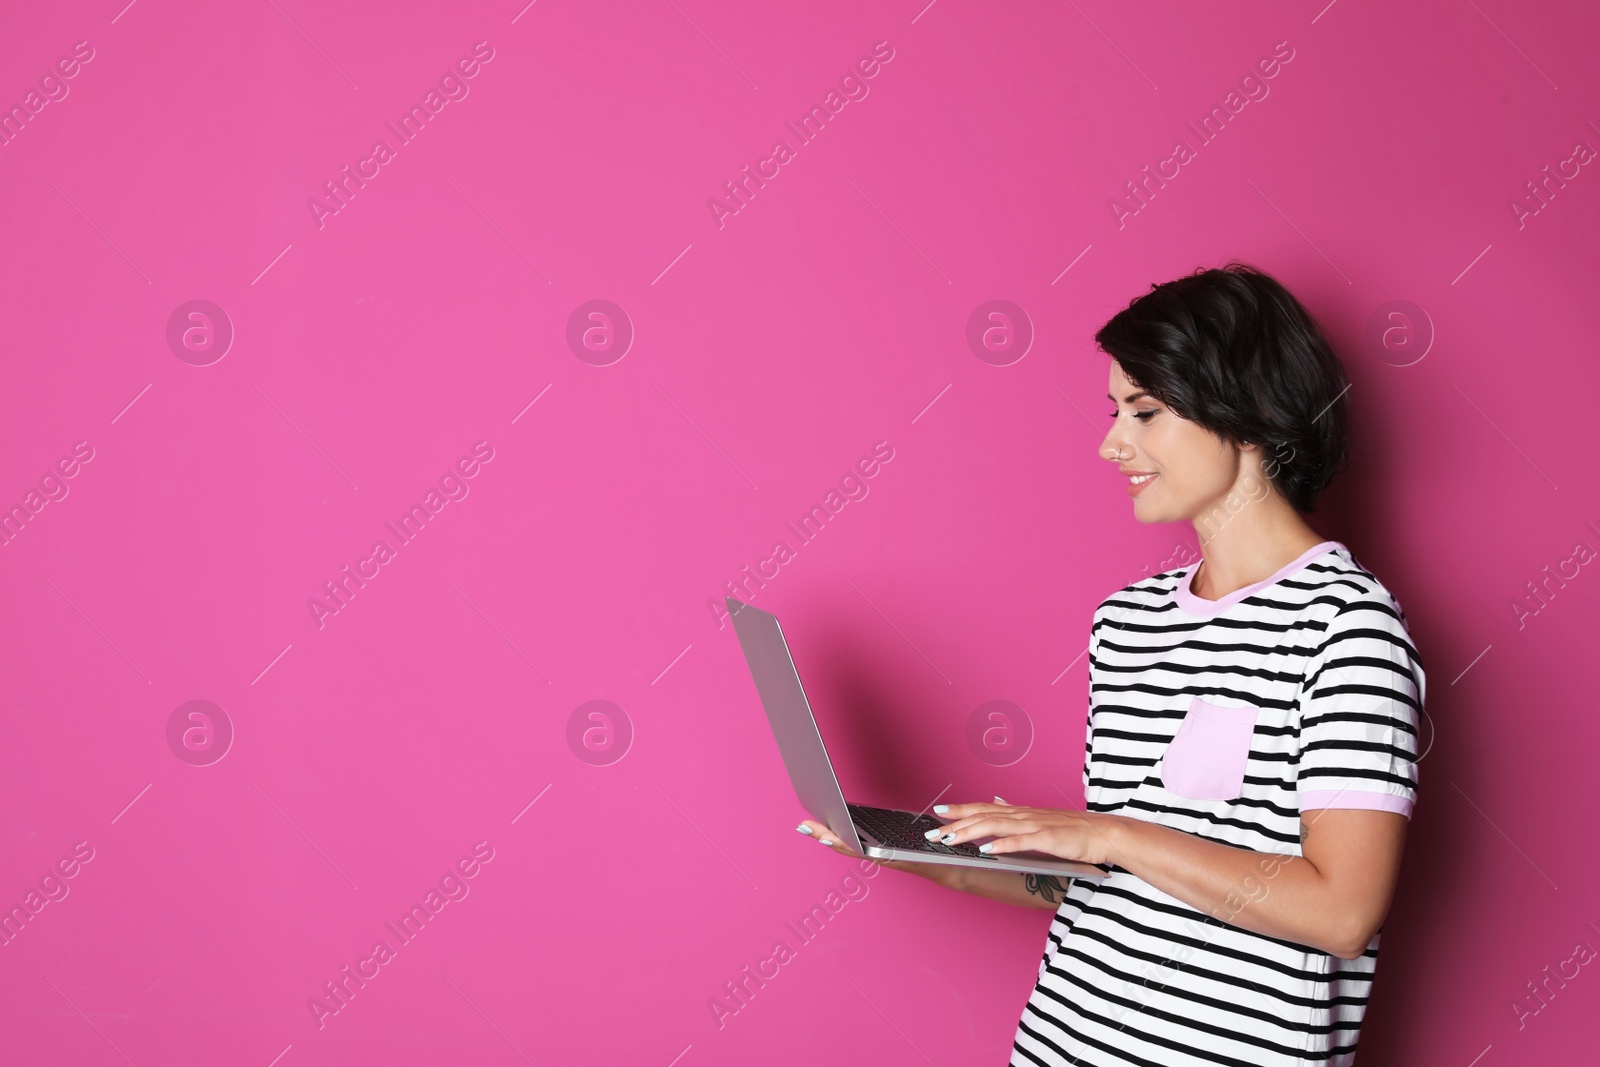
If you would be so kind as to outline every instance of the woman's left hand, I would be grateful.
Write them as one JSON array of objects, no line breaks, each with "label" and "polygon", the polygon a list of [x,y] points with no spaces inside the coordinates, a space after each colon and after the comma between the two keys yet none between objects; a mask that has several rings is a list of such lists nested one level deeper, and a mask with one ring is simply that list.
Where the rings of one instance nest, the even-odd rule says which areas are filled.
[{"label": "woman's left hand", "polygon": [[1109,839],[1118,816],[1020,806],[999,803],[968,803],[935,806],[932,813],[948,822],[942,831],[931,832],[930,839],[949,845],[990,837],[995,839],[977,847],[988,856],[1023,851],[1035,851],[1066,860],[1098,864],[1115,863],[1116,848]]}]

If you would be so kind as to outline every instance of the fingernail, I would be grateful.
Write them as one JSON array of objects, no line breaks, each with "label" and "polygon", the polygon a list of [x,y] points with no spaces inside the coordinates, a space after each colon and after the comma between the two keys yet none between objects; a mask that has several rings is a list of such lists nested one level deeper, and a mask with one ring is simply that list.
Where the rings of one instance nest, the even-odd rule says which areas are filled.
[{"label": "fingernail", "polygon": [[813,833],[812,829],[804,824],[800,824],[795,828],[800,832],[808,835]]},{"label": "fingernail", "polygon": [[837,843],[837,842],[831,839],[825,838],[819,838],[820,842],[827,846],[831,846]]},{"label": "fingernail", "polygon": [[991,842],[979,846],[979,851],[982,853],[987,854],[993,849],[993,843]]},{"label": "fingernail", "polygon": [[1002,804],[1007,804],[1008,802],[1004,801],[1001,797],[995,795],[994,802]]},{"label": "fingernail", "polygon": [[926,839],[931,841],[940,836],[940,830],[936,828],[926,831],[925,836]]},{"label": "fingernail", "polygon": [[940,839],[941,843],[948,845],[954,843],[956,835],[952,832],[949,832],[942,835]]},{"label": "fingernail", "polygon": [[939,804],[941,805],[936,805],[931,809],[936,813],[942,814],[946,813],[949,809],[948,805]]}]

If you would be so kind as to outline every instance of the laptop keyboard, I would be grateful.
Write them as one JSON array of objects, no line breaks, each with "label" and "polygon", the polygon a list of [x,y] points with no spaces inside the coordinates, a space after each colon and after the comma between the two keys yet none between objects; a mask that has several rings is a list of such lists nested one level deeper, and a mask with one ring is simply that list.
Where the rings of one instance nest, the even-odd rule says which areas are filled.
[{"label": "laptop keyboard", "polygon": [[931,815],[916,816],[908,812],[847,803],[849,813],[856,824],[886,846],[912,851],[987,858],[973,845],[965,843],[949,846],[924,838],[925,831],[946,825]]}]

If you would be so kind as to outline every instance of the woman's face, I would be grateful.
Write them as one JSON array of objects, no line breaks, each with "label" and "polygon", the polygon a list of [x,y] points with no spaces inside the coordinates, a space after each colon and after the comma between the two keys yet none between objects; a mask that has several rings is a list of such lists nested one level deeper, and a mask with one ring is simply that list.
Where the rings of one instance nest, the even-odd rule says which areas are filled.
[{"label": "woman's face", "polygon": [[[1216,509],[1241,480],[1241,451],[1197,424],[1181,418],[1161,402],[1143,392],[1124,375],[1118,362],[1110,361],[1111,425],[1098,454],[1116,465],[1134,500],[1134,517],[1145,523],[1191,521]],[[1155,475],[1139,484],[1128,477],[1133,475]]]}]

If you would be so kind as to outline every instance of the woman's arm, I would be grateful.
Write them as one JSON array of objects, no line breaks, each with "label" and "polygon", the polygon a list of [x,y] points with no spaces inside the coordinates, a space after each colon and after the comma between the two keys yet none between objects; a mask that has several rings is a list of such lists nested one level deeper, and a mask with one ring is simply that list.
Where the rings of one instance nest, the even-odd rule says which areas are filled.
[{"label": "woman's arm", "polygon": [[950,805],[940,815],[951,820],[941,840],[948,844],[994,836],[987,849],[992,855],[1031,849],[1069,860],[1115,864],[1172,896],[1233,926],[1314,947],[1346,959],[1360,957],[1381,925],[1393,895],[1408,819],[1398,813],[1356,809],[1321,809],[1302,813],[1302,857],[1262,853],[1212,842],[1181,831],[1123,816],[978,803]]},{"label": "woman's arm", "polygon": [[1023,874],[1019,872],[945,864],[919,863],[914,861],[876,860],[882,865],[920,875],[952,889],[1023,907],[1055,911],[1065,896],[1070,880],[1050,875]]},{"label": "woman's arm", "polygon": [[1391,812],[1354,809],[1322,809],[1301,814],[1302,857],[1298,858],[1234,848],[1141,820],[1121,819],[1108,831],[1124,859],[1113,861],[1163,891],[1234,926],[1321,949],[1344,959],[1362,956],[1383,922],[1393,896],[1407,825],[1406,816]]}]

